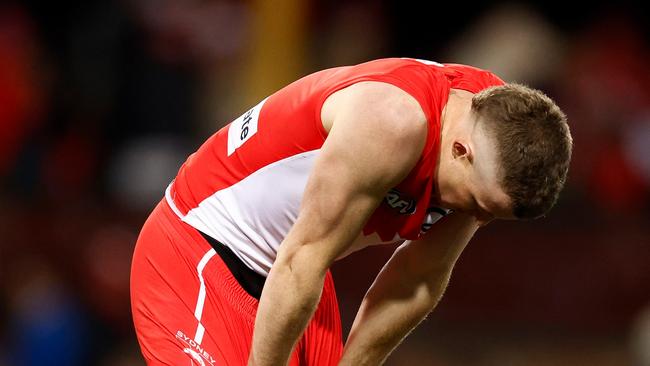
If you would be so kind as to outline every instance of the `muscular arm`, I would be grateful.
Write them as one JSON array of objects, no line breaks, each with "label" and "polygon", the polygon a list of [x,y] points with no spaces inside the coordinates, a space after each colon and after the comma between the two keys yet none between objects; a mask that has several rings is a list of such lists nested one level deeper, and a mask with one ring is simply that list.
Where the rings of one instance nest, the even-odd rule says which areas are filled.
[{"label": "muscular arm", "polygon": [[346,90],[345,98],[338,100],[335,110],[326,114],[332,116],[330,133],[320,152],[306,187],[298,219],[281,245],[263,290],[256,319],[249,365],[285,365],[296,343],[317,306],[326,272],[333,261],[347,249],[360,232],[365,222],[381,201],[387,191],[405,177],[418,160],[425,142],[426,124],[422,111],[416,101],[406,93],[391,85],[371,82],[357,84]]},{"label": "muscular arm", "polygon": [[364,298],[353,324],[340,365],[381,365],[390,353],[434,308],[442,296],[448,282],[454,264],[478,227],[475,217],[459,213],[454,213],[435,224],[431,230],[424,238],[417,241],[408,241],[398,248],[379,274]]}]

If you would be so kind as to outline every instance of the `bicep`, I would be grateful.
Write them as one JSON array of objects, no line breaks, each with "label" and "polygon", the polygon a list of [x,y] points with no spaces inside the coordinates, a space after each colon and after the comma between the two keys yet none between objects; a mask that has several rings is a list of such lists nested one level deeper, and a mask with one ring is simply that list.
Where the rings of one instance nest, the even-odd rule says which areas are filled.
[{"label": "bicep", "polygon": [[403,96],[391,89],[381,90],[359,90],[357,94],[352,94],[347,102],[340,105],[334,118],[332,127],[315,163],[305,189],[298,218],[285,243],[290,246],[311,245],[316,254],[313,258],[321,258],[329,264],[344,251],[358,235],[367,219],[379,204],[388,190],[404,178],[416,163],[423,149],[426,124],[417,118],[417,113],[399,115],[394,113],[395,109],[408,112],[413,106],[408,99],[402,100]]}]

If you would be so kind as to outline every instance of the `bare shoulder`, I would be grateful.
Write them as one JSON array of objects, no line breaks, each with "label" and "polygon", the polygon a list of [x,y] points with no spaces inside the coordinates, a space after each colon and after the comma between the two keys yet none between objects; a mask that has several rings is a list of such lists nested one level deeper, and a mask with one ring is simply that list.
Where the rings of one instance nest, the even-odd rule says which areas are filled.
[{"label": "bare shoulder", "polygon": [[339,173],[339,178],[344,175],[353,178],[357,187],[365,187],[369,191],[381,191],[385,186],[390,187],[401,181],[415,165],[420,157],[426,143],[427,129],[426,119],[417,101],[407,93],[392,85],[378,82],[364,82],[353,85],[334,94],[326,101],[322,110],[323,119],[328,135],[319,155],[319,161],[330,166],[329,172],[333,171],[332,166],[349,164],[355,168],[343,167],[342,169],[352,173]]},{"label": "bare shoulder", "polygon": [[398,87],[388,83],[372,81],[367,81],[354,84],[336,92],[326,99],[321,110],[321,118],[325,129],[329,132],[336,121],[353,114],[359,120],[371,121],[377,128],[386,128],[392,130],[396,133],[405,137],[426,134],[427,126],[425,114],[416,99],[406,92]]}]

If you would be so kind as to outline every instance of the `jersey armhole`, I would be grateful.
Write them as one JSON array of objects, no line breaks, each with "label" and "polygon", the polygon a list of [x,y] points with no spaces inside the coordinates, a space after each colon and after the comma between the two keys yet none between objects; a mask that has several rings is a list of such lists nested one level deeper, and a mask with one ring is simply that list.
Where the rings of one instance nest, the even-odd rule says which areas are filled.
[{"label": "jersey armhole", "polygon": [[[397,87],[405,92],[415,99],[422,110],[425,117],[425,122],[427,126],[427,133],[430,134],[430,119],[431,117],[423,101],[406,87],[403,81],[388,74],[384,74],[380,75],[367,75],[355,78],[336,84],[329,88],[319,97],[315,106],[315,119],[317,126],[316,125],[324,140],[328,134],[323,125],[322,117],[322,108],[325,101],[334,93],[352,85],[357,83],[369,81],[383,82]],[[424,156],[426,151],[422,151]],[[429,137],[428,135],[427,140],[428,142]]]}]

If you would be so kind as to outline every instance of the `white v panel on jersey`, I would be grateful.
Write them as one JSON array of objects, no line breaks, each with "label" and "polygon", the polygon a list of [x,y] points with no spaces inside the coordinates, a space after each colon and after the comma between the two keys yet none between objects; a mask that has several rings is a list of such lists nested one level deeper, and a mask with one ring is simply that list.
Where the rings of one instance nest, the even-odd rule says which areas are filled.
[{"label": "white v panel on jersey", "polygon": [[256,272],[267,275],[275,258],[279,245],[290,230],[297,217],[307,180],[319,150],[314,150],[292,156],[263,167],[234,185],[216,192],[186,214],[182,220],[232,249],[239,259]]}]

